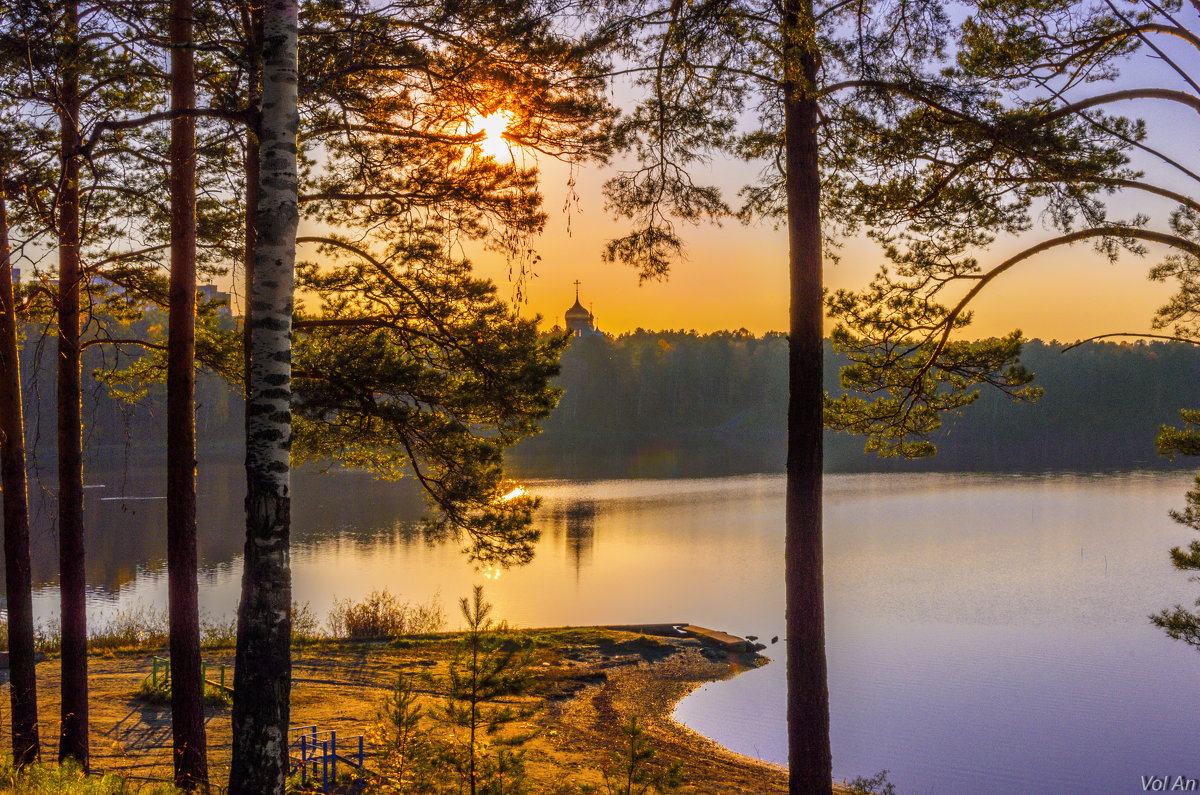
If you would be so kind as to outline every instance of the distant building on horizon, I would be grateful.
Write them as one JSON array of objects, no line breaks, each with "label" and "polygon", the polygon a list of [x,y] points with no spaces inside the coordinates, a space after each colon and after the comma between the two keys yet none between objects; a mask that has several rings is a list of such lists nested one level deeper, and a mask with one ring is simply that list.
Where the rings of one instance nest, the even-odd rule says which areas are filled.
[{"label": "distant building on horizon", "polygon": [[577,279],[574,283],[576,288],[576,294],[575,303],[565,311],[565,325],[574,337],[594,336],[602,333],[595,327],[595,318],[592,312],[583,306],[580,301],[579,294],[580,283]]},{"label": "distant building on horizon", "polygon": [[219,290],[217,286],[213,284],[197,285],[197,292],[208,302],[222,302],[223,306],[219,307],[217,311],[222,314],[230,314],[231,310],[230,293]]},{"label": "distant building on horizon", "polygon": [[124,295],[126,291],[125,287],[116,283],[104,276],[100,275],[92,275],[89,280],[90,286],[94,288],[100,288],[108,295]]}]

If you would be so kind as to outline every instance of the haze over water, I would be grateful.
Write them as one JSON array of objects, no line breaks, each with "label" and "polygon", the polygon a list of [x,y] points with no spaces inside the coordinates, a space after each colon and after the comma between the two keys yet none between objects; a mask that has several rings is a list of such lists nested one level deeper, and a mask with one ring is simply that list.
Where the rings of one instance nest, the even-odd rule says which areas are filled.
[{"label": "haze over water", "polygon": [[[826,580],[835,775],[847,778],[889,768],[900,793],[1140,793],[1142,774],[1200,776],[1195,750],[1200,736],[1200,655],[1149,626],[1145,616],[1163,607],[1196,600],[1198,587],[1170,567],[1166,549],[1191,539],[1165,512],[1180,505],[1191,477],[1184,473],[1076,475],[957,475],[927,474],[828,475],[826,483]],[[421,504],[407,487],[375,481],[358,473],[335,472],[296,477],[295,594],[322,616],[336,598],[359,598],[380,587],[417,601],[438,594],[455,625],[454,601],[482,581],[499,615],[521,626],[605,623],[687,621],[765,640],[783,634],[782,539],[783,478],[776,474],[705,478],[580,481],[536,480],[525,485],[545,499],[537,520],[543,535],[533,564],[504,572],[474,570],[450,544],[429,547],[415,531]],[[162,494],[156,478],[136,469],[93,479],[88,508],[94,518],[91,570],[94,616],[134,603],[166,605],[162,501],[110,499]],[[776,661],[762,669],[705,687],[679,705],[680,719],[734,749],[780,763],[785,759],[782,642],[766,650]],[[239,467],[202,469],[202,605],[213,616],[233,613],[240,576]],[[56,614],[56,591],[49,583],[38,589],[36,607],[43,620]],[[48,577],[54,548],[44,531],[36,541],[43,577]]]}]

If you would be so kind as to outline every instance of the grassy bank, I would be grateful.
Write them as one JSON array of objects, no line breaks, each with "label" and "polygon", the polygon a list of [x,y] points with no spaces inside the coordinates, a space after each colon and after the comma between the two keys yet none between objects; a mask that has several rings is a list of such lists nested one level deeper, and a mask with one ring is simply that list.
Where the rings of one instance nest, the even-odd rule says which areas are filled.
[{"label": "grassy bank", "polygon": [[[307,604],[293,604],[293,641],[298,645],[335,641],[386,639],[403,635],[436,632],[445,626],[445,614],[439,602],[432,599],[425,602],[406,601],[385,590],[373,592],[362,600],[336,599],[330,612],[321,620]],[[110,616],[89,626],[88,649],[94,653],[124,651],[152,651],[166,648],[169,643],[169,620],[167,609],[138,603],[122,608]],[[201,616],[200,632],[202,648],[212,650],[234,648],[236,641],[236,618]],[[35,628],[35,649],[45,654],[56,654],[61,646],[61,629],[56,621],[37,624]],[[8,649],[7,623],[0,622],[0,652]]]},{"label": "grassy bank", "polygon": [[36,764],[20,769],[13,767],[11,757],[5,756],[0,761],[0,792],[24,795],[182,795],[182,791],[167,783],[135,780],[115,774],[101,775],[84,775],[77,765]]},{"label": "grassy bank", "polygon": [[[528,712],[513,724],[513,731],[532,737],[524,747],[531,793],[577,793],[587,786],[603,786],[603,770],[628,743],[619,726],[636,714],[656,752],[656,764],[683,763],[684,792],[761,794],[785,791],[785,774],[781,769],[739,756],[676,724],[669,716],[676,701],[701,683],[731,676],[765,661],[753,654],[729,654],[692,639],[659,638],[597,628],[516,631],[512,633],[530,653],[531,686],[519,695],[502,699]],[[444,709],[446,697],[442,683],[461,640],[459,633],[432,633],[389,640],[359,641],[322,638],[296,646],[293,673],[292,724],[316,725],[348,739],[365,734],[368,753],[378,753],[379,715],[401,672],[419,677],[418,705],[430,715]],[[170,708],[136,696],[150,668],[149,649],[132,650],[105,649],[90,662],[93,769],[130,778],[124,785],[97,779],[78,792],[158,792],[138,782],[171,779]],[[230,732],[228,707],[210,706],[207,724],[212,781],[221,782],[227,777]],[[43,737],[53,739],[58,708],[58,665],[45,661],[37,665]],[[233,665],[232,649],[209,649],[203,657],[210,666]],[[70,771],[64,771],[45,792],[71,792]],[[26,789],[6,789],[13,792],[42,792],[31,782]]]}]

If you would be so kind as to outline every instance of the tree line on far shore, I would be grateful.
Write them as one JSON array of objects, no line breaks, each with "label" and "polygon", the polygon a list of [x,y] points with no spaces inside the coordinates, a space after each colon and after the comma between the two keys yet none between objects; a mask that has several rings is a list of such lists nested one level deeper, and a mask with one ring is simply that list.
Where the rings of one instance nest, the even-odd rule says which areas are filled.
[{"label": "tree line on far shore", "polygon": [[[992,470],[1125,468],[1159,468],[1171,463],[1155,453],[1155,435],[1161,425],[1177,423],[1179,409],[1191,404],[1200,363],[1200,347],[1176,342],[1093,342],[1065,351],[1071,343],[1035,339],[1026,343],[1020,358],[1044,393],[1037,402],[1016,404],[995,390],[982,390],[976,403],[929,437],[938,447],[937,456],[915,460],[883,459],[863,452],[862,437],[826,431],[826,468],[831,471]],[[617,336],[580,338],[564,353],[559,384],[566,392],[540,435],[519,445],[513,454],[545,453],[559,448],[591,451],[647,438],[706,441],[723,448],[755,448],[757,467],[783,471],[787,397],[787,338],[780,332],[757,336],[744,332],[637,331]],[[825,390],[833,396],[840,392],[838,374],[847,362],[826,344]]]},{"label": "tree line on far shore", "polygon": [[[652,331],[640,329],[626,334],[578,338],[563,354],[557,385],[564,390],[558,408],[544,424],[542,434],[519,445],[511,452],[519,466],[527,458],[571,451],[595,454],[650,440],[754,450],[755,455],[741,467],[782,472],[786,423],[787,338],[783,333]],[[1174,342],[1092,342],[1064,352],[1070,343],[1034,339],[1026,343],[1021,358],[1045,392],[1037,402],[1016,405],[999,393],[985,389],[976,404],[931,436],[939,455],[914,461],[886,459],[864,453],[862,438],[842,433],[826,432],[827,468],[832,471],[995,470],[1123,468],[1161,468],[1173,463],[1155,454],[1154,437],[1161,425],[1176,423],[1179,409],[1189,405],[1195,376],[1200,370],[1200,347]],[[166,400],[161,386],[151,386],[146,399],[135,405],[115,399],[97,382],[83,396],[90,448],[105,458],[160,452]],[[223,379],[202,373],[197,383],[198,445],[210,455],[241,455],[242,397]],[[33,392],[52,383],[52,357],[46,347],[28,343],[21,352],[27,389]],[[26,422],[30,445],[48,454],[54,443],[53,416],[39,416],[40,406],[32,405]],[[838,372],[847,362],[826,346],[825,388],[831,394],[839,393]],[[86,352],[85,373],[113,365],[112,355],[99,346]],[[558,456],[536,470],[540,474],[566,476],[573,474]],[[658,474],[687,474],[687,470],[659,470]],[[152,312],[137,325],[156,322]]]}]

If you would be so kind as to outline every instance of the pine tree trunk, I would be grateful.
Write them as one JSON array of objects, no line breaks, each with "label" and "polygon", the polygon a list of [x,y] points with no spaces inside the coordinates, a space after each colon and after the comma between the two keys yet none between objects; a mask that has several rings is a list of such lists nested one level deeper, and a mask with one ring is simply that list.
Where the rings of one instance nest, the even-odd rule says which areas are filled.
[{"label": "pine tree trunk", "polygon": [[[195,117],[183,116],[172,120],[170,150],[171,234],[167,380],[167,516],[171,694],[175,784],[183,789],[206,788],[208,783],[200,643],[197,572],[195,422],[195,314],[196,308]],[[192,109],[195,103],[191,0],[171,0],[169,31],[171,45],[171,106],[173,110]]]},{"label": "pine tree trunk", "polygon": [[0,486],[3,496],[5,575],[12,727],[12,751],[14,763],[21,767],[37,759],[40,752],[36,687],[29,525],[21,384],[16,315],[8,234],[7,210],[4,197],[0,191]]},{"label": "pine tree trunk", "polygon": [[785,0],[782,32],[785,45],[784,107],[787,205],[789,237],[790,305],[788,440],[786,503],[786,604],[789,759],[789,792],[793,795],[830,795],[832,787],[827,671],[824,630],[822,520],[822,459],[823,405],[822,350],[823,339],[822,242],[819,201],[821,188],[818,164],[817,61],[815,29],[811,0]]},{"label": "pine tree trunk", "polygon": [[89,766],[85,541],[84,537],[80,336],[80,290],[81,286],[78,127],[80,105],[78,79],[78,5],[76,0],[67,0],[63,7],[66,58],[62,66],[57,110],[61,129],[60,152],[61,175],[58,199],[58,250],[59,254],[57,400],[58,500],[61,638],[61,726],[59,759],[75,758],[86,770]]},{"label": "pine tree trunk", "polygon": [[291,591],[289,553],[290,512],[291,372],[291,329],[296,231],[298,218],[297,133],[297,6],[295,0],[268,0],[263,13],[263,85],[254,266],[248,298],[247,333],[251,336],[247,404],[247,532],[238,631],[233,712],[233,749],[229,790],[232,795],[270,795],[283,792],[287,769],[290,680]]}]

